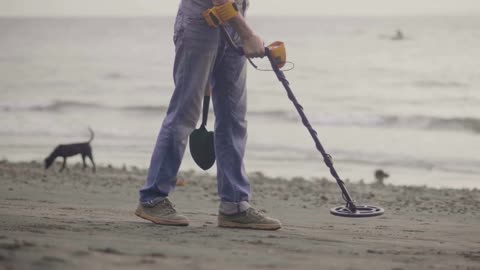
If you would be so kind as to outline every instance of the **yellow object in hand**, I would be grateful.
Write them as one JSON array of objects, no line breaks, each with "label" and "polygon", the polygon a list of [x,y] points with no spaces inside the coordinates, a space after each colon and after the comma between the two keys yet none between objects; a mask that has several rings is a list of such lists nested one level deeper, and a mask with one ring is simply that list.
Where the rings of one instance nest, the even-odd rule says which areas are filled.
[{"label": "yellow object in hand", "polygon": [[286,50],[285,45],[283,42],[277,41],[267,46],[269,52],[277,67],[281,68],[285,65],[286,61]]},{"label": "yellow object in hand", "polygon": [[224,4],[212,7],[211,9],[205,10],[202,14],[208,25],[215,28],[234,18],[238,15],[238,8],[236,4],[231,2],[228,2]]}]

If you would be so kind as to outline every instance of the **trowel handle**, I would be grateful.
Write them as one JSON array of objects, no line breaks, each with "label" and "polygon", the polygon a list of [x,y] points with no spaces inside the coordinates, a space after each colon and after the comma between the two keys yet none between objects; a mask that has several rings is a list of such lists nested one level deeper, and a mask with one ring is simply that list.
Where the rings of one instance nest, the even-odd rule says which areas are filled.
[{"label": "trowel handle", "polygon": [[210,86],[208,85],[205,91],[203,103],[202,123],[201,126],[206,126],[208,117],[209,109],[210,98],[211,92]]}]

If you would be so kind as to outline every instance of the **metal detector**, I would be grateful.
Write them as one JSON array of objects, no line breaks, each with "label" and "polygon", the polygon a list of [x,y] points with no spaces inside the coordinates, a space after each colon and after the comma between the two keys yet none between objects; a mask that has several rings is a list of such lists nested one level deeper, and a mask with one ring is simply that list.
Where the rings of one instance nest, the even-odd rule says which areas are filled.
[{"label": "metal detector", "polygon": [[[283,71],[280,69],[286,61],[286,55],[284,55],[284,59],[279,59],[278,54],[278,50],[285,52],[284,44],[280,42],[276,42],[265,48],[265,54],[269,59],[271,66],[277,77],[284,87],[287,93],[288,98],[292,101],[298,113],[302,120],[303,125],[307,128],[311,136],[315,143],[317,150],[322,154],[325,164],[330,170],[331,175],[335,178],[341,190],[343,199],[345,200],[346,204],[345,206],[338,206],[329,210],[331,214],[342,217],[372,217],[381,215],[384,213],[384,209],[376,206],[368,205],[356,205],[346,188],[344,181],[340,178],[333,165],[333,157],[326,152],[318,138],[318,135],[311,125],[305,114],[302,106],[297,100],[291,89],[288,81]],[[231,47],[241,55],[244,55],[243,48],[238,47],[233,41],[223,25],[219,25],[220,30]],[[256,67],[251,60],[247,58],[252,65]]]}]

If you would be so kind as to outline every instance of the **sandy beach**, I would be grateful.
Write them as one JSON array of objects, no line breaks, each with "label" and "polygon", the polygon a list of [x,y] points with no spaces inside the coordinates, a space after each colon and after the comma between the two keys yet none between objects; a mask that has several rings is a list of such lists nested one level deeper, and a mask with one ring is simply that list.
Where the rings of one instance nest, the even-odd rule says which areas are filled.
[{"label": "sandy beach", "polygon": [[146,171],[133,167],[116,168],[100,167],[95,175],[89,170],[82,170],[80,165],[71,165],[68,171],[61,173],[52,170],[45,172],[39,162],[15,163],[1,161],[0,168],[0,269],[246,269],[465,269],[471,270],[480,269],[480,191],[349,183],[348,187],[356,200],[382,206],[387,211],[383,216],[365,219],[348,219],[330,215],[328,209],[342,203],[336,183],[323,179],[273,179],[256,172],[250,175],[253,186],[253,205],[282,221],[285,227],[278,231],[258,231],[217,228],[216,220],[218,202],[215,179],[212,175],[184,171],[181,176],[187,185],[178,187],[171,199],[178,209],[192,220],[190,227],[171,227],[154,225],[138,218],[133,214],[137,201],[137,191],[144,181]]}]

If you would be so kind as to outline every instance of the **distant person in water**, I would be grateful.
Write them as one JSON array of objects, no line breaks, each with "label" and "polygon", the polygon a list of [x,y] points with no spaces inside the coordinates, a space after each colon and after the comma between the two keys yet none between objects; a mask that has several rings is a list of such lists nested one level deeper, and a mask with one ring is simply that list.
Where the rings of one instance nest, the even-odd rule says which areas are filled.
[{"label": "distant person in water", "polygon": [[405,38],[403,33],[399,28],[396,32],[395,36],[394,36],[390,39],[395,40],[403,40]]},{"label": "distant person in water", "polygon": [[185,150],[188,137],[195,127],[200,116],[202,100],[207,83],[211,82],[215,119],[215,149],[217,168],[218,192],[220,199],[218,218],[218,227],[277,230],[281,227],[281,223],[252,208],[249,203],[251,197],[250,184],[244,166],[244,157],[247,134],[246,109],[246,58],[239,55],[223,39],[219,28],[209,27],[201,13],[213,7],[217,9],[239,11],[229,13],[234,15],[228,18],[225,27],[237,45],[242,46],[246,57],[263,57],[265,53],[263,40],[251,29],[244,19],[249,0],[182,0],[175,20],[173,40],[175,45],[174,80],[175,87],[153,151],[146,181],[139,193],[140,197],[136,215],[157,224],[168,225],[185,226],[189,224],[188,218],[178,213],[168,198],[176,185],[176,178]]}]

